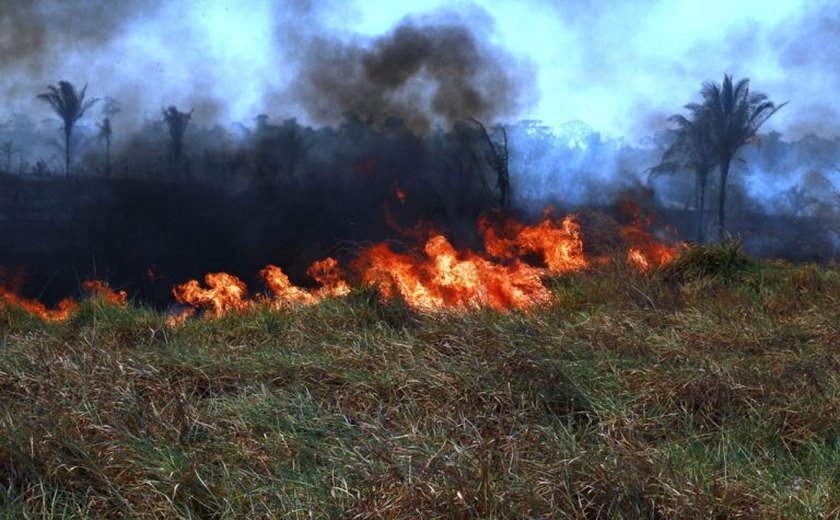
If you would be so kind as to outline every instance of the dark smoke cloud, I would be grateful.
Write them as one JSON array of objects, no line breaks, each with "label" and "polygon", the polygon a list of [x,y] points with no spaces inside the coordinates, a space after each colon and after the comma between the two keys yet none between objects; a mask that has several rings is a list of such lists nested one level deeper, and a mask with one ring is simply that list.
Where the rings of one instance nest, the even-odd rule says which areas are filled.
[{"label": "dark smoke cloud", "polygon": [[423,131],[435,124],[451,125],[456,122],[474,117],[492,122],[501,117],[514,115],[533,94],[534,70],[527,65],[520,63],[508,53],[481,40],[475,30],[488,30],[483,25],[472,29],[462,23],[425,19],[406,19],[388,34],[369,42],[363,41],[344,42],[319,36],[307,46],[298,79],[292,86],[293,93],[312,117],[321,122],[332,122],[343,113],[352,112],[379,123],[391,116],[402,118],[410,128]]},{"label": "dark smoke cloud", "polygon": [[162,0],[86,0],[82,2],[71,2],[59,0],[4,0],[0,5],[0,70],[22,68],[31,73],[39,74],[54,61],[81,49],[106,45],[113,36],[119,33],[127,22],[156,11]]},{"label": "dark smoke cloud", "polygon": [[238,3],[226,0],[171,2],[159,0],[93,0],[75,3],[59,0],[7,0],[0,3],[0,90],[8,112],[27,111],[34,106],[46,118],[49,111],[32,100],[37,92],[61,79],[90,86],[90,96],[115,98],[124,107],[119,119],[124,129],[139,129],[145,119],[157,117],[161,107],[174,104],[184,109],[195,108],[195,123],[205,125],[236,120],[249,121],[261,112],[316,123],[336,123],[347,111],[380,121],[390,116],[402,117],[414,130],[474,117],[490,122],[502,117],[514,117],[534,99],[534,69],[486,41],[494,35],[492,15],[477,7],[406,20],[384,37],[370,38],[354,34],[349,28],[360,16],[360,6],[336,1],[304,1],[254,2],[248,16],[236,11]]}]

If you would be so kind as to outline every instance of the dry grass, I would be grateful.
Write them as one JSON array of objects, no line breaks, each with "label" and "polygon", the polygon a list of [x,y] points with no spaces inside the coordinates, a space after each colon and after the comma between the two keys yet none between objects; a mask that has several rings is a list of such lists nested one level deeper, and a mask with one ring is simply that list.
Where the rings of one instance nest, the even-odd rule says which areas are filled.
[{"label": "dry grass", "polygon": [[726,246],[692,250],[666,271],[642,275],[617,262],[583,274],[550,280],[557,304],[531,313],[414,314],[403,305],[379,303],[370,291],[358,290],[348,298],[286,311],[257,310],[170,328],[159,314],[139,308],[120,309],[99,300],[84,301],[80,313],[64,325],[45,325],[14,309],[0,310],[0,516],[16,518],[838,518],[840,506],[840,271],[827,267],[746,261]]}]

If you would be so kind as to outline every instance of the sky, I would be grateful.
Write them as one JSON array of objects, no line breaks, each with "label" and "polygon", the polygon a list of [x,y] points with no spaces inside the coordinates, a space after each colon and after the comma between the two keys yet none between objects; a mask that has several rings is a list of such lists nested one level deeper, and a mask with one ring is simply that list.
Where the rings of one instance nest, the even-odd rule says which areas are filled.
[{"label": "sky", "polygon": [[[668,126],[667,118],[698,97],[703,81],[721,81],[725,73],[750,78],[752,89],[766,93],[773,102],[790,102],[763,129],[781,131],[788,140],[812,133],[826,137],[840,137],[840,6],[831,1],[687,0],[631,0],[623,1],[475,0],[470,2],[349,0],[196,0],[192,1],[136,0],[109,1],[3,0],[0,10],[0,121],[13,112],[26,111],[40,119],[50,117],[49,109],[34,96],[62,78],[88,87],[89,96],[115,98],[122,106],[125,126],[160,116],[161,107],[194,108],[197,123],[240,121],[250,125],[257,114],[266,113],[279,120],[290,116],[312,124],[334,124],[344,109],[370,109],[371,104],[385,102],[388,110],[438,106],[430,88],[478,90],[477,114],[502,123],[534,118],[556,127],[577,119],[606,135],[637,142]],[[367,60],[388,55],[371,51],[397,41],[394,28],[408,19],[421,34],[445,43],[426,45],[436,55],[458,52],[460,33],[434,31],[437,26],[461,26],[477,41],[474,52],[463,52],[454,66],[444,57],[425,57],[428,75],[413,75],[395,94],[358,76]],[[430,122],[441,125],[468,112],[447,109]],[[467,67],[462,83],[449,85],[449,77]]]}]

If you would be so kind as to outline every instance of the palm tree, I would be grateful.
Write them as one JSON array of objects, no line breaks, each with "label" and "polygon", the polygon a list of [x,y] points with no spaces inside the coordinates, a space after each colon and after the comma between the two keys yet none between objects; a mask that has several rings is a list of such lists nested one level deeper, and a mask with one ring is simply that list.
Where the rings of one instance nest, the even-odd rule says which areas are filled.
[{"label": "palm tree", "polygon": [[99,141],[106,140],[106,178],[110,178],[112,172],[111,161],[111,146],[113,134],[113,130],[111,122],[111,118],[120,113],[121,109],[120,105],[115,99],[106,96],[103,101],[103,105],[101,110],[103,115],[105,116],[102,122],[97,124],[99,131],[98,137]]},{"label": "palm tree", "polygon": [[175,106],[171,106],[166,109],[162,110],[163,117],[168,127],[171,139],[171,167],[175,177],[181,177],[181,160],[183,148],[183,138],[191,117],[193,111],[188,112],[180,112]]},{"label": "palm tree", "polygon": [[98,123],[99,132],[98,136],[100,141],[105,139],[106,145],[106,178],[110,178],[111,174],[111,162],[110,158],[111,142],[113,131],[112,132],[111,122],[109,117],[105,117],[102,123]]},{"label": "palm tree", "polygon": [[57,86],[48,86],[48,92],[38,95],[37,98],[49,103],[57,115],[63,120],[65,141],[65,175],[69,177],[70,157],[70,139],[74,125],[84,114],[88,109],[96,103],[98,99],[84,101],[87,85],[78,93],[72,83],[65,81],[60,81]]},{"label": "palm tree", "polygon": [[733,84],[731,75],[724,75],[723,85],[712,82],[704,82],[701,92],[703,103],[699,105],[689,105],[694,113],[696,122],[699,118],[706,119],[703,123],[705,130],[708,134],[717,158],[720,173],[718,234],[719,238],[723,239],[725,228],[725,206],[726,184],[730,169],[730,164],[738,150],[748,143],[760,144],[757,134],[759,127],[788,102],[777,105],[770,101],[765,94],[757,92],[750,93],[748,77]]},{"label": "palm tree", "polygon": [[690,104],[685,107],[690,113],[690,118],[678,113],[668,119],[677,126],[674,132],[676,136],[675,141],[664,151],[660,164],[650,170],[652,174],[671,173],[685,166],[693,169],[695,176],[695,206],[697,213],[697,242],[702,243],[704,239],[704,225],[705,197],[709,174],[717,165],[717,155],[715,150],[708,118],[704,117],[702,105]]}]

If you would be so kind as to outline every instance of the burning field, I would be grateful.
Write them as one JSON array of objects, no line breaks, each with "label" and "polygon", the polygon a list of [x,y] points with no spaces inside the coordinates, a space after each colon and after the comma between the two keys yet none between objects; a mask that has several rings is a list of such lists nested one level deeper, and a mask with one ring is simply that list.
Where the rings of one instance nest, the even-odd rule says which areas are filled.
[{"label": "burning field", "polygon": [[173,285],[170,311],[160,312],[131,301],[132,295],[95,280],[80,284],[88,297],[50,307],[17,295],[23,280],[7,274],[1,294],[0,405],[0,508],[7,517],[260,518],[284,514],[291,518],[557,518],[836,517],[840,512],[838,440],[840,271],[833,267],[752,260],[733,241],[713,246],[686,246],[657,239],[648,220],[635,213],[630,224],[616,228],[610,255],[587,244],[587,217],[547,213],[529,225],[491,212],[478,221],[479,248],[456,248],[446,236],[425,225],[410,229],[411,240],[357,245],[344,259],[324,258],[308,266],[311,287],[296,286],[278,265],[260,271],[262,289],[223,271]]},{"label": "burning field", "polygon": [[[276,308],[316,304],[327,298],[341,298],[350,294],[352,285],[374,288],[384,301],[400,300],[415,311],[476,310],[486,307],[497,311],[524,310],[551,304],[553,296],[544,282],[545,277],[576,273],[609,261],[608,256],[593,257],[586,254],[580,225],[573,214],[558,218],[547,208],[539,222],[528,225],[500,213],[483,215],[476,224],[483,243],[480,252],[456,249],[445,236],[427,225],[419,224],[410,230],[398,229],[416,242],[414,246],[384,242],[357,248],[345,269],[332,256],[312,263],[306,272],[317,288],[295,286],[281,267],[269,264],[259,272],[264,292],[250,293],[246,284],[236,276],[222,272],[206,274],[202,282],[190,280],[172,287],[173,299],[184,308],[168,318],[171,323],[178,323],[197,314],[211,318],[257,306]],[[680,245],[660,243],[651,233],[652,219],[640,219],[638,206],[627,203],[634,223],[619,228],[624,259],[632,267],[642,272],[665,267],[674,259]],[[71,297],[64,299],[52,310],[40,302],[18,296],[22,274],[0,286],[0,304],[20,308],[46,321],[65,321],[79,306]],[[128,297],[125,291],[114,291],[103,281],[89,280],[82,283],[84,291],[125,307]]]},{"label": "burning field", "polygon": [[[684,4],[583,6],[586,2],[433,2],[423,12],[399,14],[401,2],[370,2],[358,12],[347,2],[255,1],[237,11],[230,2],[69,2],[0,2],[0,336],[0,518],[348,519],[660,519],[840,518],[840,151],[831,99],[797,77],[825,78],[825,42],[836,38],[838,13],[829,9],[798,19],[791,8],[739,5],[722,24],[716,8],[688,9]],[[730,68],[752,71],[757,82],[729,75]],[[693,75],[721,68],[723,82]],[[752,14],[777,13],[772,29]],[[713,28],[728,33],[717,46]]]}]

